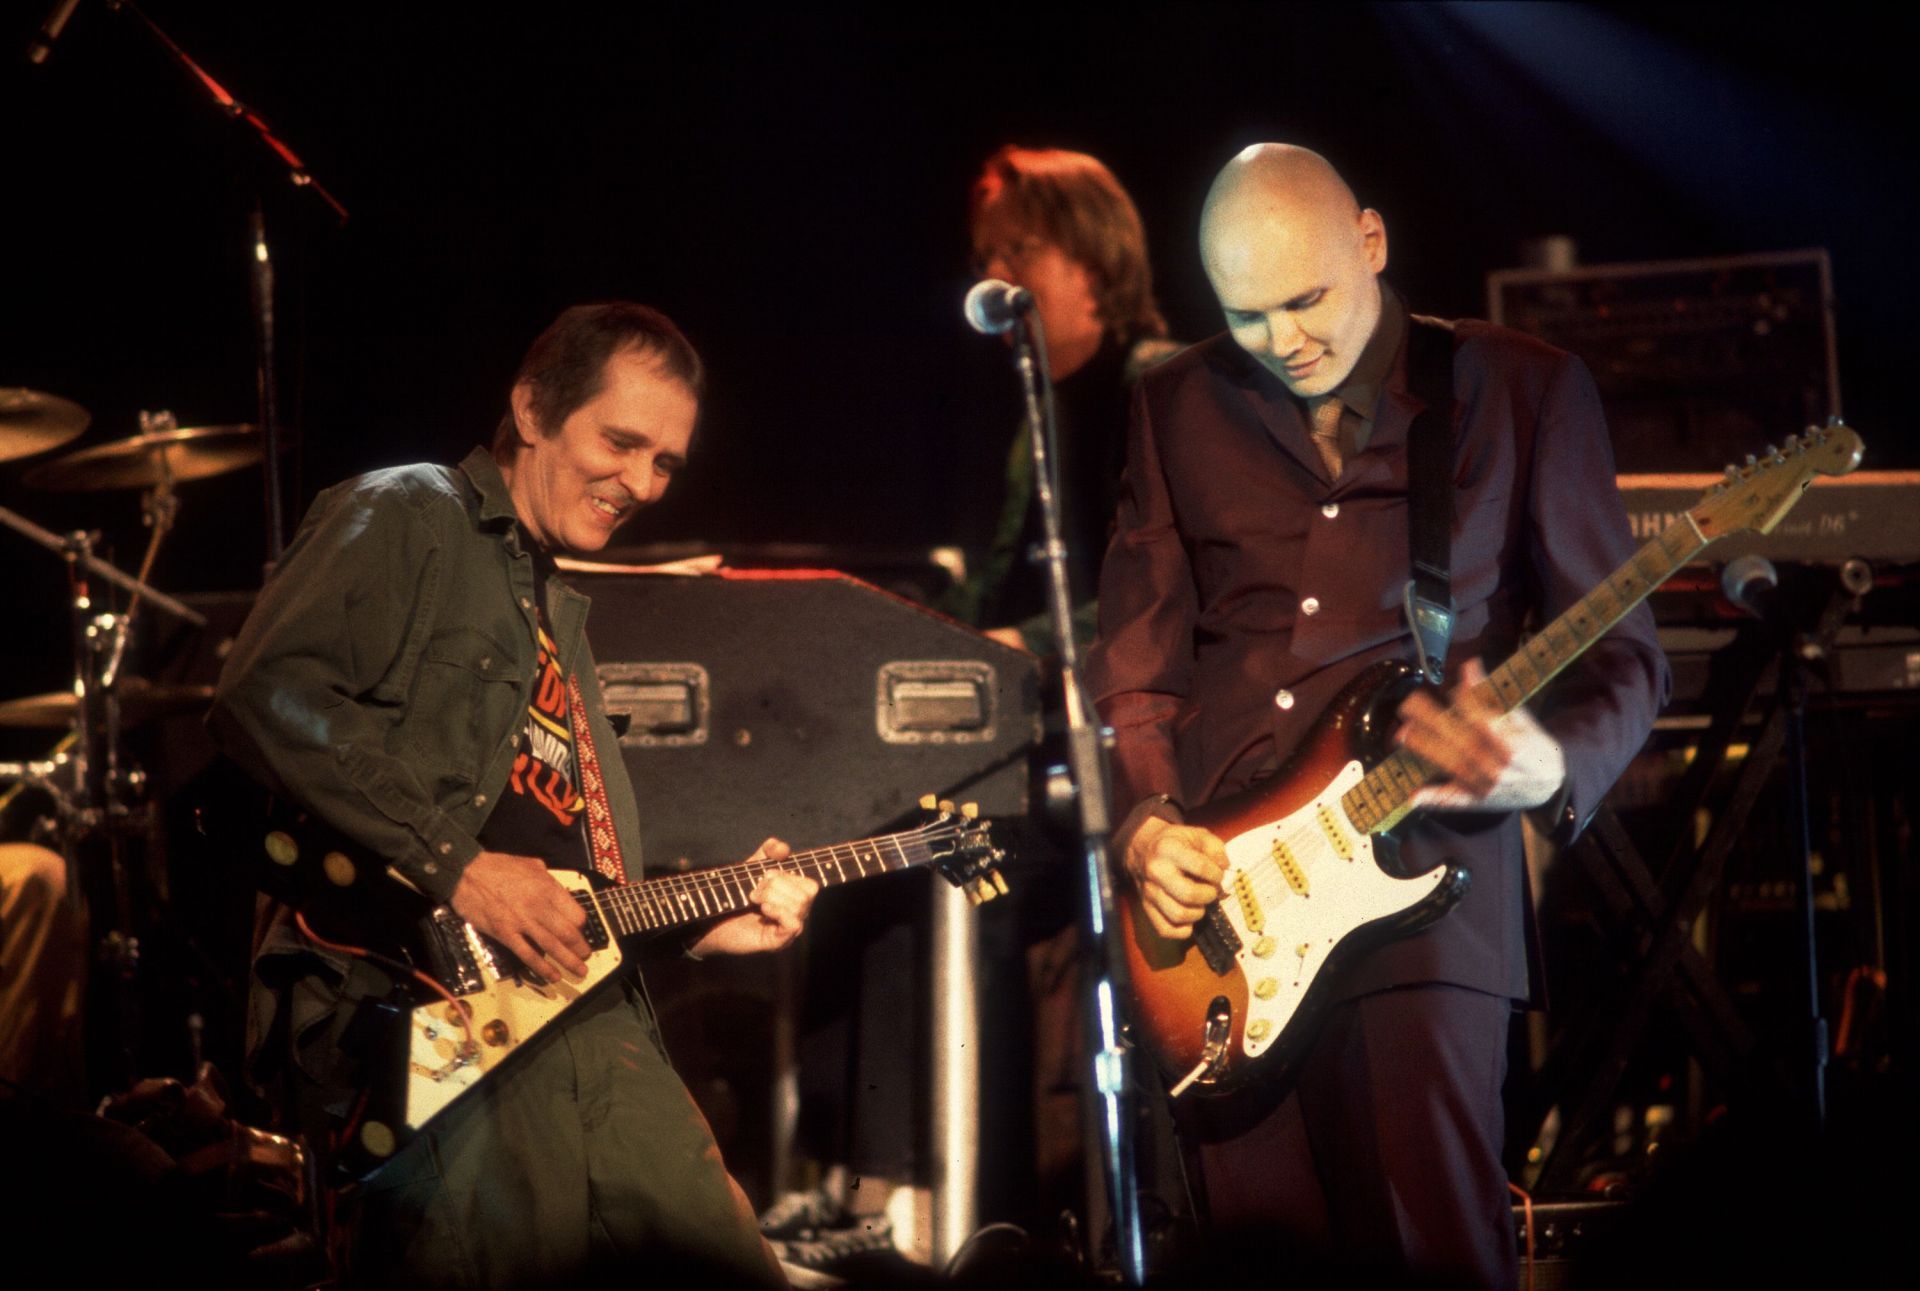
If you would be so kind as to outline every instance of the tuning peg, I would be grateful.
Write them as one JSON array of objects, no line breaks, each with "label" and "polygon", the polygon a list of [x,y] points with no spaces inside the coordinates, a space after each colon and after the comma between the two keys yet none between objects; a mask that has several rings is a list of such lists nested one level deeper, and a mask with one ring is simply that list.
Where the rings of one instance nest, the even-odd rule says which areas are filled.
[{"label": "tuning peg", "polygon": [[977,803],[967,802],[960,806],[960,815],[967,820],[972,821],[979,819],[979,809]]},{"label": "tuning peg", "polygon": [[980,906],[986,900],[974,886],[968,885],[962,889],[971,905]]},{"label": "tuning peg", "polygon": [[1791,453],[1799,451],[1801,446],[1801,437],[1796,434],[1790,434],[1785,439],[1782,446],[1785,451]]},{"label": "tuning peg", "polygon": [[936,808],[937,802],[936,794],[928,793],[922,795],[917,802],[921,810],[932,811]]},{"label": "tuning peg", "polygon": [[990,880],[997,893],[1001,895],[1007,894],[1009,890],[1007,882],[997,868],[989,871],[986,877]]},{"label": "tuning peg", "polygon": [[938,807],[941,813],[946,816],[950,816],[954,814],[955,810],[955,805],[951,800],[941,799],[938,803]]},{"label": "tuning peg", "polygon": [[1733,465],[1728,465],[1725,469],[1726,482],[1729,484],[1738,483],[1741,477],[1739,468]]},{"label": "tuning peg", "polygon": [[978,894],[978,902],[983,904],[993,899],[1000,894],[1000,890],[985,876],[975,880],[974,889]]},{"label": "tuning peg", "polygon": [[1758,463],[1755,455],[1750,453],[1746,456],[1744,464],[1744,470],[1749,473],[1755,469]]}]

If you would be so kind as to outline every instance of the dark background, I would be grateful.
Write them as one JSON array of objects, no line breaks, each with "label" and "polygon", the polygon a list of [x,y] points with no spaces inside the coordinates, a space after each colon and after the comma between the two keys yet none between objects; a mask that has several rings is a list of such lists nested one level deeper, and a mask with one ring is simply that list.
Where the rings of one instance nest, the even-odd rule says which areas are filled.
[{"label": "dark background", "polygon": [[[876,8],[765,15],[719,5],[548,5],[501,17],[482,5],[151,0],[146,10],[237,96],[261,112],[353,214],[344,229],[208,104],[127,15],[85,0],[47,65],[30,68],[20,53],[49,0],[0,4],[1,384],[52,390],[92,410],[88,444],[134,434],[137,409],[170,408],[184,426],[254,420],[245,216],[262,195],[278,276],[282,419],[304,435],[289,525],[317,487],[376,465],[456,457],[491,429],[518,353],[560,307],[584,299],[630,296],[665,307],[708,358],[713,380],[695,464],[627,539],[932,544],[975,535],[1007,433],[1011,375],[1001,348],[964,330],[966,189],[981,160],[1002,141],[1081,148],[1106,159],[1142,206],[1169,322],[1187,340],[1218,330],[1191,236],[1206,183],[1239,145],[1279,137],[1322,149],[1389,223],[1393,277],[1419,310],[1484,314],[1486,272],[1515,263],[1524,238],[1564,232],[1593,263],[1827,247],[1834,257],[1844,407],[1882,468],[1920,461],[1894,386],[1912,336],[1901,228],[1916,196],[1902,44],[1860,11],[1796,6],[1342,5]],[[246,587],[256,582],[265,544],[257,470],[184,487],[183,519],[156,577],[169,592]],[[0,530],[9,632],[0,697],[60,686],[66,669],[59,563]],[[122,565],[136,564],[142,533],[134,494],[43,494],[19,484],[26,463],[0,466],[0,501],[53,528],[97,527]]]}]

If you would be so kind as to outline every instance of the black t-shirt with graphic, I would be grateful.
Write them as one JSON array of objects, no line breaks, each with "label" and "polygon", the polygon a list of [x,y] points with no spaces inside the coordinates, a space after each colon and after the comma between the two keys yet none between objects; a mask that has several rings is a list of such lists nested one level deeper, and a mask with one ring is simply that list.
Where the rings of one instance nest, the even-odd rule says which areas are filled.
[{"label": "black t-shirt with graphic", "polygon": [[583,820],[586,804],[581,788],[569,700],[572,678],[551,636],[545,612],[547,579],[558,569],[552,556],[535,545],[522,527],[521,542],[533,555],[538,641],[537,677],[526,716],[521,745],[506,788],[481,830],[479,840],[485,850],[538,857],[551,867],[592,873]]}]

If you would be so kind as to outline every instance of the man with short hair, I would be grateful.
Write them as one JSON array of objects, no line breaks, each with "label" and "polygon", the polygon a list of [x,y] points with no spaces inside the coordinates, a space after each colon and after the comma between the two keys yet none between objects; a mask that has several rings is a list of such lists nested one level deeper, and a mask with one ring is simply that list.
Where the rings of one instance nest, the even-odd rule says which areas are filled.
[{"label": "man with short hair", "polygon": [[[217,689],[213,726],[225,749],[261,777],[555,981],[585,973],[584,910],[547,871],[551,867],[637,878],[640,866],[637,812],[585,638],[586,600],[557,577],[556,553],[597,551],[639,508],[657,500],[689,453],[703,380],[698,356],[667,317],[639,304],[610,303],[567,309],[528,351],[491,450],[477,448],[455,469],[418,465],[375,472],[326,491],[316,501],[237,638]],[[783,1281],[704,1122],[667,1062],[638,974],[629,969],[439,1118],[365,1185],[353,1276],[361,1282],[432,1286],[529,1286],[640,1265],[747,1285]],[[354,965],[304,937],[282,911],[259,947],[249,1041],[259,1072],[287,1080],[292,1121],[310,1131],[338,1130],[352,1103],[341,1087],[360,1074],[341,1052]],[[687,949],[696,955],[777,950],[799,934],[817,884],[776,870],[751,893],[757,909],[716,923]],[[788,849],[770,838],[755,856],[779,860]]]},{"label": "man with short hair", "polygon": [[1506,1036],[1511,1008],[1530,993],[1520,810],[1539,810],[1570,837],[1644,740],[1669,680],[1644,606],[1592,647],[1543,699],[1538,712],[1499,713],[1472,693],[1483,667],[1593,588],[1632,552],[1597,394],[1577,358],[1491,324],[1416,319],[1379,277],[1387,262],[1386,228],[1321,156],[1299,147],[1266,143],[1239,153],[1217,177],[1202,213],[1201,256],[1229,329],[1147,373],[1136,400],[1121,511],[1101,582],[1101,635],[1089,659],[1090,687],[1116,738],[1116,849],[1154,933],[1183,940],[1219,895],[1227,858],[1218,837],[1182,822],[1182,810],[1249,787],[1279,770],[1336,694],[1375,661],[1415,658],[1402,598],[1410,576],[1408,435],[1425,401],[1413,388],[1414,355],[1435,355],[1452,380],[1450,589],[1456,612],[1445,705],[1422,693],[1405,700],[1395,740],[1442,773],[1414,799],[1431,810],[1407,832],[1402,853],[1408,874],[1464,862],[1474,879],[1461,905],[1427,930],[1369,952],[1338,980],[1332,1007],[1292,1081],[1230,1100],[1185,1099],[1215,1225],[1277,1227],[1337,1258],[1506,1287],[1516,1278],[1509,1199],[1501,1158]]}]

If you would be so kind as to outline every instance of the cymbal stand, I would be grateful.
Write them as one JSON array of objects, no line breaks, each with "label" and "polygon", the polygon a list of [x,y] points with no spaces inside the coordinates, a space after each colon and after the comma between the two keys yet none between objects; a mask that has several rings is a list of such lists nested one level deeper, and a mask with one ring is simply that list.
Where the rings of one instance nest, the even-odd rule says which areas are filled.
[{"label": "cymbal stand", "polygon": [[[129,575],[115,566],[94,556],[89,551],[80,558],[82,566],[96,577],[120,587],[193,627],[203,628],[208,625],[205,616],[176,599]],[[65,557],[68,553],[68,541],[4,506],[0,506],[0,524],[13,529],[52,553]]]},{"label": "cymbal stand", "polygon": [[[143,521],[150,531],[149,541],[126,609],[117,617],[107,661],[101,672],[101,686],[111,695],[115,689],[127,641],[160,548],[177,519],[179,507],[167,444],[152,448],[157,483],[143,495],[142,508]],[[176,420],[171,412],[163,410],[157,413],[139,412],[139,423],[141,436],[170,433],[178,429]]]},{"label": "cymbal stand", "polygon": [[[117,664],[120,616],[108,611],[97,612],[89,576],[93,538],[82,530],[69,534],[63,546],[71,588],[69,604],[75,667],[76,722],[74,831],[66,850],[70,889],[84,892],[96,928],[96,999],[111,1008],[88,1007],[89,1071],[101,1090],[116,1090],[136,1076],[138,1009],[134,979],[140,954],[122,844],[133,815],[126,800],[139,786],[142,776],[124,774],[119,759],[119,703],[104,675]],[[110,909],[112,914],[102,927],[98,912]]]},{"label": "cymbal stand", "polygon": [[[69,868],[69,891],[96,908],[112,908],[115,917],[99,948],[115,998],[111,1031],[104,1017],[90,1028],[90,1049],[110,1060],[90,1063],[97,1084],[132,1077],[132,1051],[139,1018],[131,978],[139,956],[120,851],[122,838],[145,820],[128,805],[143,788],[144,776],[122,770],[118,762],[119,708],[115,692],[126,616],[95,612],[95,580],[127,589],[136,605],[143,600],[196,627],[206,627],[205,616],[94,555],[92,536],[82,531],[60,537],[5,507],[0,507],[0,523],[60,556],[67,565],[77,713],[71,753],[63,751],[50,761],[0,765],[0,778],[42,783],[63,767],[71,769],[71,791],[54,795],[70,831],[63,849]],[[154,512],[158,531],[145,564],[148,569],[171,517],[170,488],[155,489]],[[108,856],[104,864],[82,864],[81,851],[103,846]]]}]

